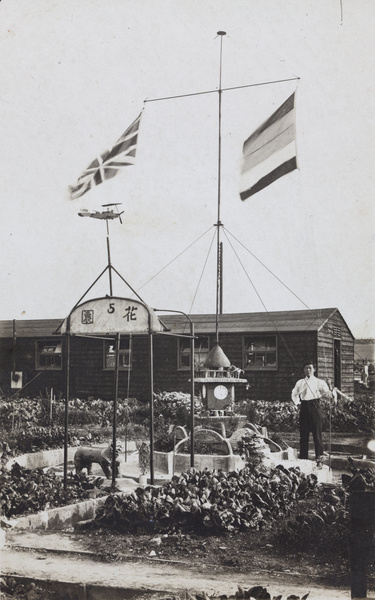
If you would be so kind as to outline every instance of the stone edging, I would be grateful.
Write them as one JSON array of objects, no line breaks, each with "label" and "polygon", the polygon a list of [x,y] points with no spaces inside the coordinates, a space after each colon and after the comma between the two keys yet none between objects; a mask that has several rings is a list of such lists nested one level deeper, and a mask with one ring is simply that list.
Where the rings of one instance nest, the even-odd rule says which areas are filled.
[{"label": "stone edging", "polygon": [[[9,471],[14,463],[18,463],[21,467],[29,469],[51,467],[60,464],[64,462],[64,448],[58,448],[56,449],[40,451],[33,453],[25,454],[13,457],[7,461],[5,468]],[[68,447],[68,461],[72,460],[76,451],[79,446]]]},{"label": "stone edging", "polygon": [[[60,507],[56,507],[51,509],[9,520],[9,522],[15,529],[40,529],[59,530],[69,527],[73,527],[77,522],[90,519],[95,517],[97,509],[103,504],[108,496],[101,496],[101,497],[86,500],[78,503]],[[48,450],[12,457],[6,464],[5,468],[9,470],[16,461],[20,466],[30,469],[50,467],[60,464],[64,461],[64,448],[57,448],[59,449]],[[78,447],[68,447],[68,461],[72,460]]]},{"label": "stone edging", "polygon": [[50,509],[34,514],[28,515],[11,520],[12,527],[19,529],[29,529],[60,530],[65,528],[72,527],[79,521],[91,519],[95,517],[97,509],[104,504],[108,496],[101,497],[87,500],[79,503]]}]

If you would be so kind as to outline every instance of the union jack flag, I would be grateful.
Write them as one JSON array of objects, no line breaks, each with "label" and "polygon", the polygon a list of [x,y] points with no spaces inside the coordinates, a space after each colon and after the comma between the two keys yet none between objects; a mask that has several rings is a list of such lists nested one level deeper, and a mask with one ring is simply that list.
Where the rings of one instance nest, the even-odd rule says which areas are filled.
[{"label": "union jack flag", "polygon": [[76,185],[69,187],[70,199],[76,199],[82,196],[95,186],[100,184],[106,180],[110,179],[117,175],[122,168],[134,164],[135,160],[137,142],[140,122],[142,114],[141,112],[139,115],[118,140],[112,148],[95,158],[78,179]]}]

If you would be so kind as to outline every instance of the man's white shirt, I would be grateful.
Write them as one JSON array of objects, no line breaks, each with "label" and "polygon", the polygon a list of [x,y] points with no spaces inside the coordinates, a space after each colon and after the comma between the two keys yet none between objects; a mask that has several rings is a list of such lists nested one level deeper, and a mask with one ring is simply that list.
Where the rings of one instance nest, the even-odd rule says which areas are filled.
[{"label": "man's white shirt", "polygon": [[330,391],[328,386],[326,382],[312,375],[312,376],[301,379],[297,382],[292,392],[291,398],[295,405],[299,405],[302,400],[306,401],[330,395]]}]

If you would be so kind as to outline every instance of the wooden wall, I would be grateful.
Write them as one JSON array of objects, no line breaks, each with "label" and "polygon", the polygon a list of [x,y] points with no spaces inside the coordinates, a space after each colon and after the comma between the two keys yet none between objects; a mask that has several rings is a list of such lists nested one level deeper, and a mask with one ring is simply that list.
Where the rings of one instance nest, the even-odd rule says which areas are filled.
[{"label": "wooden wall", "polygon": [[[16,353],[15,370],[22,372],[23,376],[22,385],[27,387],[21,392],[24,397],[31,397],[43,394],[44,396],[47,389],[49,393],[52,386],[58,395],[64,388],[65,375],[63,369],[50,371],[36,370],[36,340],[33,338],[17,338],[16,347]],[[10,375],[13,369],[13,348],[12,339],[6,338],[0,339],[0,382],[1,392],[6,396],[13,395],[17,390],[11,389]],[[56,343],[56,336],[52,339]]]},{"label": "wooden wall", "polygon": [[341,340],[341,384],[339,388],[344,393],[352,397],[354,392],[354,340],[352,336],[340,314],[336,312],[318,334],[318,345],[317,349],[318,365],[318,373],[321,378],[326,379],[328,378],[334,381],[334,339]]},{"label": "wooden wall", "polygon": [[[295,382],[303,376],[303,365],[306,360],[313,359],[318,365],[317,375],[323,378],[329,377],[333,380],[333,338],[340,332],[342,360],[342,391],[352,396],[354,383],[353,365],[354,355],[354,341],[342,317],[336,312],[321,332],[285,332],[277,334],[278,369],[274,371],[246,371],[244,377],[248,379],[250,387],[247,391],[244,384],[235,388],[237,400],[254,399],[288,401]],[[71,397],[94,397],[113,400],[114,372],[103,370],[103,340],[71,337]],[[154,391],[177,391],[190,392],[190,370],[177,370],[178,360],[178,337],[154,335]],[[35,396],[53,387],[55,394],[65,396],[65,370],[35,371],[36,338],[17,338],[16,370],[24,373],[23,384],[29,383],[22,394],[26,396]],[[133,358],[131,372],[119,370],[119,396],[124,399],[128,394],[142,402],[149,402],[149,347],[148,336],[132,336]],[[3,337],[0,341],[0,384],[2,393],[7,396],[15,392],[10,389],[10,373],[13,367],[12,339]],[[243,333],[221,333],[219,343],[233,365],[243,368]],[[210,348],[216,343],[213,333],[210,337]],[[50,339],[56,341],[56,336]]]},{"label": "wooden wall", "polygon": [[[288,401],[296,381],[303,376],[303,363],[310,358],[316,362],[316,332],[294,332],[278,335],[278,369],[274,371],[245,371],[244,377],[249,381],[250,389],[246,389],[245,385],[236,385],[236,400],[255,399]],[[190,371],[177,371],[177,340],[173,338],[159,338],[155,339],[154,384],[155,390],[167,391],[180,390],[188,393],[190,389]],[[219,338],[220,345],[232,364],[238,367],[243,368],[243,335],[223,333]],[[210,335],[210,349],[215,343],[215,335]]]}]

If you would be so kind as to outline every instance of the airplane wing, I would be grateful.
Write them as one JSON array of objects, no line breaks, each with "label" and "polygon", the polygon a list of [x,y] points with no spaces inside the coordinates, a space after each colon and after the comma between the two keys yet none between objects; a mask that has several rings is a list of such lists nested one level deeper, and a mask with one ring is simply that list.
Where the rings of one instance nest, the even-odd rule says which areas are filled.
[{"label": "airplane wing", "polygon": [[78,213],[79,216],[84,217],[102,218],[100,213],[97,211],[90,211],[87,209],[81,209]]}]

